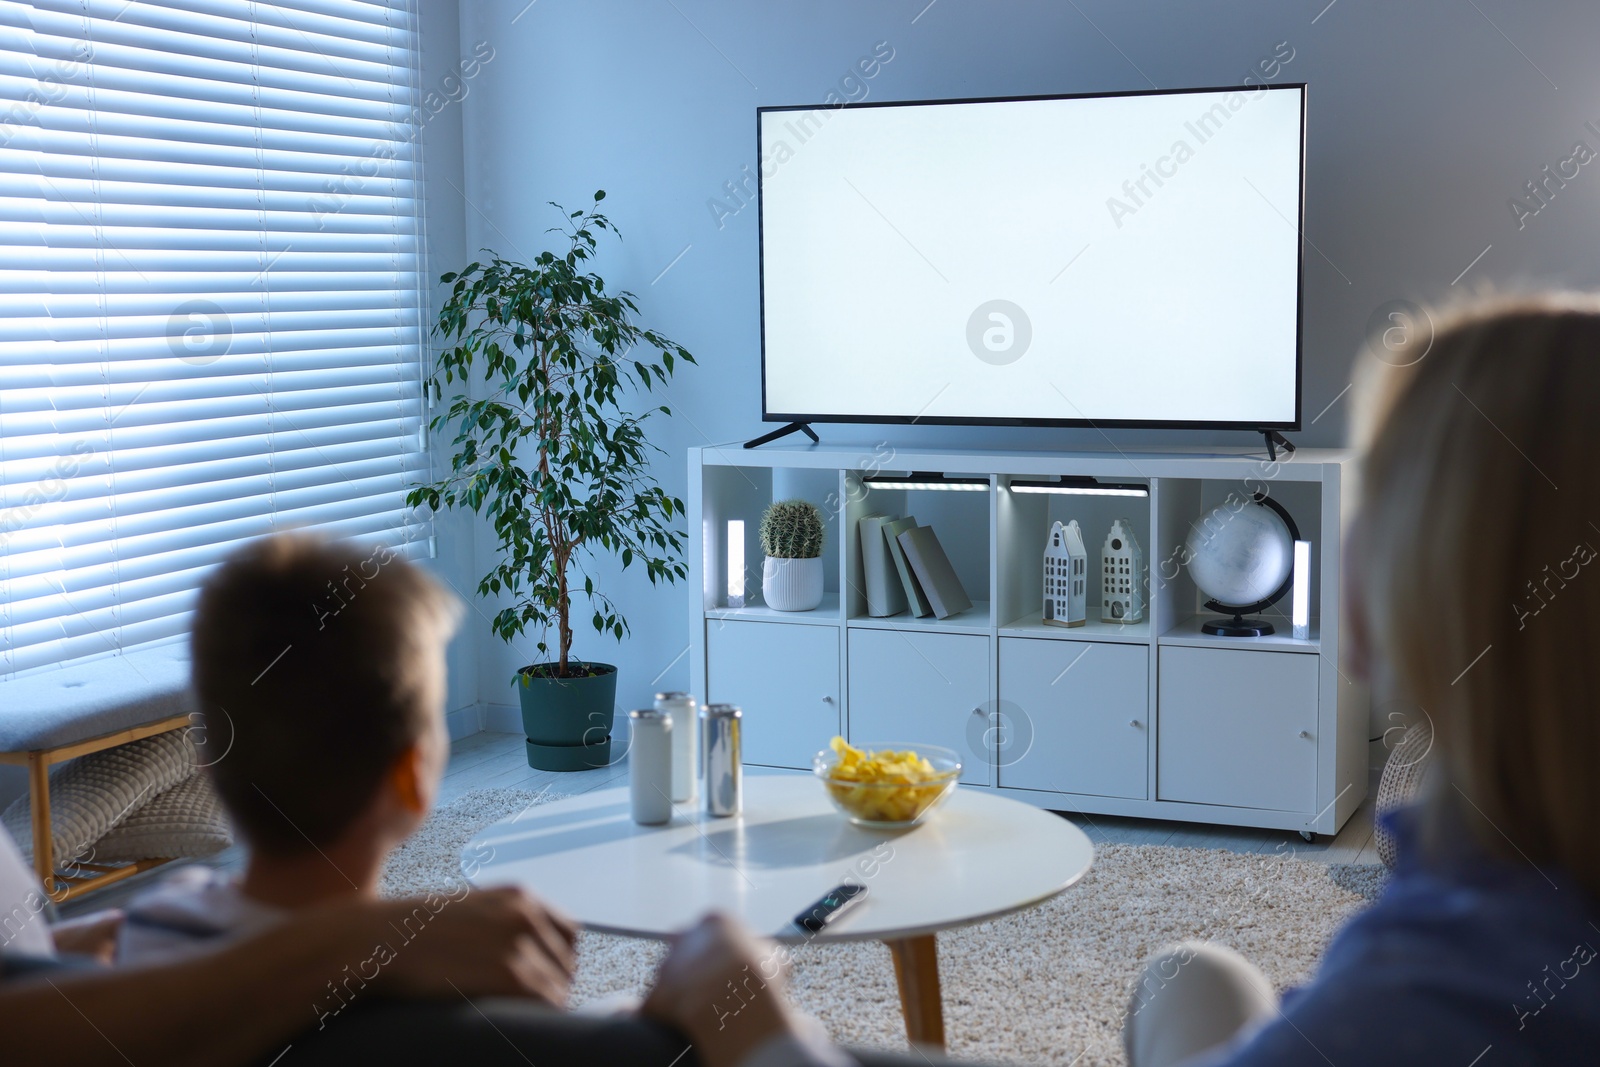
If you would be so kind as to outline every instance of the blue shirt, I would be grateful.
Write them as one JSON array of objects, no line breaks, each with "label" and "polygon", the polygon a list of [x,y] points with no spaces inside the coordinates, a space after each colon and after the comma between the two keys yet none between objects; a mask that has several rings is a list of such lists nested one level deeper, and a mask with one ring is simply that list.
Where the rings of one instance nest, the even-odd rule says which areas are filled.
[{"label": "blue shirt", "polygon": [[1282,1067],[1293,1065],[1344,1067],[1504,1067],[1508,1065],[1600,1063],[1600,909],[1571,876],[1521,860],[1423,857],[1416,841],[1415,813],[1401,810],[1386,819],[1397,838],[1399,860],[1395,874],[1377,902],[1346,925],[1333,939],[1311,983],[1285,996],[1280,1015],[1239,1045],[1202,1059],[1206,1067]]}]

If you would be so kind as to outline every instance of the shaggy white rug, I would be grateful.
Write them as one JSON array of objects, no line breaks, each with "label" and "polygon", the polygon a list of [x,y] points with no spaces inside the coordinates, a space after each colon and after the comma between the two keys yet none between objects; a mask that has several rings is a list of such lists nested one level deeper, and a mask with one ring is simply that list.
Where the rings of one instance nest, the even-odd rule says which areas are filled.
[{"label": "shaggy white rug", "polygon": [[[1174,939],[1210,939],[1234,947],[1259,964],[1280,988],[1305,980],[1336,927],[1375,896],[1385,875],[1383,867],[1332,865],[1296,858],[1288,845],[1278,854],[1249,854],[1158,846],[1111,845],[1098,847],[1093,868],[1083,881],[1042,906],[989,923],[940,934],[938,940],[949,1050],[956,1057],[1032,1065],[1122,1065],[1120,1023],[1140,962]],[[876,943],[802,946],[795,951],[790,986],[794,999],[845,1044],[899,1049],[906,1045],[888,950]],[[518,790],[480,790],[441,808],[390,861],[383,888],[392,895],[458,887],[457,856],[477,829],[557,796]],[[584,933],[573,1005],[616,993],[640,993],[647,987],[663,951],[659,943]]]}]

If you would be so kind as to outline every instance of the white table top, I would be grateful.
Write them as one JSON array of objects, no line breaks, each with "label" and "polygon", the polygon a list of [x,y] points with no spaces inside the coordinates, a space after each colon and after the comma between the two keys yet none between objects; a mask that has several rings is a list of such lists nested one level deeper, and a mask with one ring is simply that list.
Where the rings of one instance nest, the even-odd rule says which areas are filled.
[{"label": "white table top", "polygon": [[988,792],[960,788],[922,824],[906,832],[857,829],[832,807],[819,782],[809,776],[745,775],[743,816],[713,819],[697,805],[678,805],[670,824],[649,828],[631,822],[627,787],[610,788],[532,807],[479,833],[465,849],[474,885],[522,884],[591,929],[623,935],[662,938],[683,930],[712,908],[734,915],[761,934],[788,940],[807,939],[790,921],[829,889],[850,878],[868,885],[867,898],[826,929],[825,938],[893,940],[976,923],[1042,902],[1078,881],[1092,864],[1093,846],[1084,833],[1061,816]]}]

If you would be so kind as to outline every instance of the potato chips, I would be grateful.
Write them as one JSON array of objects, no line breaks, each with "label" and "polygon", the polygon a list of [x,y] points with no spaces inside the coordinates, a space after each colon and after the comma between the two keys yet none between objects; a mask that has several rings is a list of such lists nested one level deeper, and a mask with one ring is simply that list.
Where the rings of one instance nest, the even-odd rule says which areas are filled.
[{"label": "potato chips", "polygon": [[857,820],[872,824],[907,824],[915,821],[944,795],[956,783],[953,770],[938,771],[930,761],[913,750],[897,751],[887,749],[871,752],[853,747],[841,737],[835,737],[830,745],[838,760],[829,767],[825,781],[830,795],[843,810]]}]

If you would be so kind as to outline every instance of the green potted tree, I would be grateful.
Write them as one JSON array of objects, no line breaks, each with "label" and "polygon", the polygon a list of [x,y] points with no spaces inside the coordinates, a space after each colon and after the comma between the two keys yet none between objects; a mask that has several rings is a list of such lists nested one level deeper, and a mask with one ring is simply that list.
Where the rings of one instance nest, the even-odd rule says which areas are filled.
[{"label": "green potted tree", "polygon": [[411,506],[462,508],[488,516],[498,539],[499,559],[478,584],[478,594],[511,598],[492,620],[492,630],[507,643],[533,627],[542,660],[517,670],[529,765],[545,770],[577,770],[609,764],[617,667],[573,656],[572,594],[581,588],[593,608],[593,629],[621,640],[629,627],[611,599],[599,591],[584,562],[602,551],[619,557],[623,568],[640,563],[652,583],[684,578],[683,533],[673,527],[685,505],[662,489],[651,473],[643,422],[652,413],[671,414],[664,404],[635,415],[628,410],[629,395],[648,394],[671,377],[679,361],[695,362],[685,348],[633,322],[638,307],[629,291],[608,292],[601,277],[586,268],[597,247],[596,231],[616,229],[597,209],[603,189],[588,209],[563,214],[564,251],[543,251],[528,265],[495,257],[440,278],[452,291],[440,310],[434,333],[447,342],[425,387],[437,402],[453,382],[463,389],[429,423],[435,432],[454,427],[449,475],[408,493]]},{"label": "green potted tree", "polygon": [[809,611],[820,605],[824,590],[824,572],[821,556],[823,548],[824,527],[819,508],[803,500],[776,501],[767,507],[761,520],[760,535],[764,554],[762,594],[768,607],[781,611]]}]

